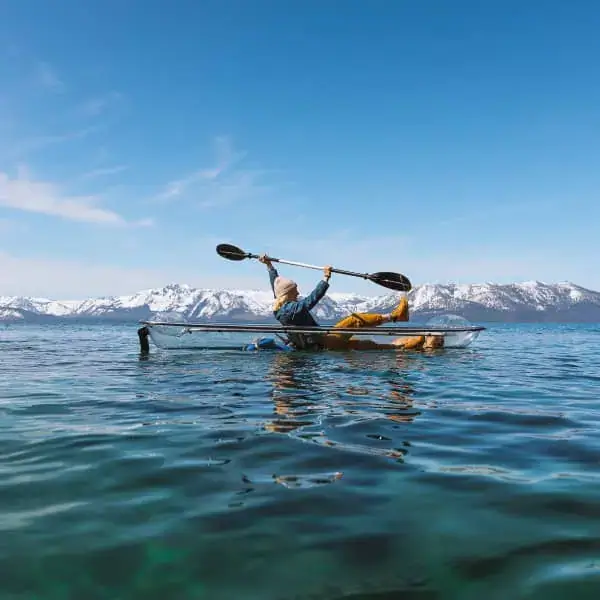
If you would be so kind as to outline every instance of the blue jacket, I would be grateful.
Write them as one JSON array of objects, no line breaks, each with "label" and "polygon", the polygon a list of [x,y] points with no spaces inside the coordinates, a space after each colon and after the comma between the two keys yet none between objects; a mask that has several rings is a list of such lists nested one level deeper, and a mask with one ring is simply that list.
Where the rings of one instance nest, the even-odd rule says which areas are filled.
[{"label": "blue jacket", "polygon": [[[323,280],[321,280],[310,294],[301,300],[286,302],[278,311],[274,311],[274,316],[282,325],[305,326],[317,326],[318,324],[315,320],[310,311],[325,295],[329,287],[329,283]],[[307,334],[293,334],[290,338],[294,345],[301,348],[311,347],[320,345],[318,341],[318,334],[311,335]],[[277,270],[272,265],[269,269],[270,282],[275,297],[274,283],[278,275]]]}]

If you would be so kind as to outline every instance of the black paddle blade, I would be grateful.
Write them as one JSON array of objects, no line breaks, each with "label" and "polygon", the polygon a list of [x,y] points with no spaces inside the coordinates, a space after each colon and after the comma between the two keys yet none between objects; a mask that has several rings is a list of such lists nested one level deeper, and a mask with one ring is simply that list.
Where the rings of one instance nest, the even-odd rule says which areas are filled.
[{"label": "black paddle blade", "polygon": [[219,244],[216,248],[217,253],[222,257],[231,260],[236,261],[240,261],[250,257],[250,254],[246,253],[242,250],[234,245],[228,244]]},{"label": "black paddle blade", "polygon": [[368,279],[377,284],[389,289],[395,290],[396,291],[407,292],[412,289],[412,285],[409,279],[402,274],[390,272],[379,272],[368,275]]}]

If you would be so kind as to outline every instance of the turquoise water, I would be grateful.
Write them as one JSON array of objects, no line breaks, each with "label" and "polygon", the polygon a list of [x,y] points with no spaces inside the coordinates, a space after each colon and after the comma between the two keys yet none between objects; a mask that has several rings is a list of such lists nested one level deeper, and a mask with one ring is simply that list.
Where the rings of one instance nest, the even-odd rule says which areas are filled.
[{"label": "turquoise water", "polygon": [[358,353],[290,354],[156,351],[144,360],[138,355],[136,324],[117,326],[15,326],[0,328],[0,597],[14,599],[299,599],[527,599],[600,598],[600,326],[492,325],[471,348],[427,354]]}]

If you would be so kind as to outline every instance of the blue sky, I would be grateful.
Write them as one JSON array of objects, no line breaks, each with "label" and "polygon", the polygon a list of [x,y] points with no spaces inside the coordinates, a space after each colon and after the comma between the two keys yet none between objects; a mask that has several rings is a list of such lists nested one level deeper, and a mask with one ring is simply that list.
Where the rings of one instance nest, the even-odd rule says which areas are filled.
[{"label": "blue sky", "polygon": [[[216,256],[215,244],[224,242],[302,262],[366,271],[392,270],[406,273],[413,282],[569,281],[600,290],[599,204],[600,96],[600,4],[592,1],[555,2],[407,1],[226,0],[161,2],[152,0],[12,0],[0,10],[0,295],[23,294],[65,299],[127,293],[177,282],[202,287],[230,288],[267,287],[264,268],[254,261],[231,263]],[[385,290],[352,278],[334,277],[333,290],[378,294]],[[313,271],[291,268],[284,270],[307,288],[320,276]]]}]

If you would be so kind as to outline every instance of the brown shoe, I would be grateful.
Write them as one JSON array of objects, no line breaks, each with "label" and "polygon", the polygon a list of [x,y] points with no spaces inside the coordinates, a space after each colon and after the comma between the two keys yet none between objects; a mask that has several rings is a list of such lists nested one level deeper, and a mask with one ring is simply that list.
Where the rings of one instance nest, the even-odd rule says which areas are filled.
[{"label": "brown shoe", "polygon": [[409,309],[408,300],[404,295],[400,301],[398,305],[390,314],[391,320],[392,322],[403,321],[409,321]]}]

